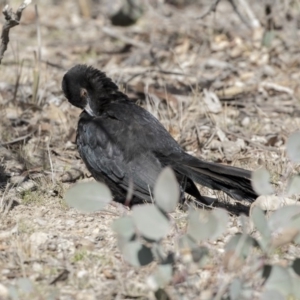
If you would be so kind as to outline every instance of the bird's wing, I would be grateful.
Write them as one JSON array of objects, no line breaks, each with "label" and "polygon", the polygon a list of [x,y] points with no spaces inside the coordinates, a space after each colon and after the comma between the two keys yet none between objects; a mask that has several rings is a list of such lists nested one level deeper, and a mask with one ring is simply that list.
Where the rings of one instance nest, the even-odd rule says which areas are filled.
[{"label": "bird's wing", "polygon": [[[141,107],[127,100],[128,101],[110,102],[105,109],[105,114],[108,119],[116,121],[111,123],[112,125],[108,129],[114,128],[112,134],[115,137],[119,138],[121,134],[128,139],[127,141],[132,143],[132,144],[124,146],[128,151],[127,152],[131,154],[140,151],[150,151],[153,153],[163,153],[165,156],[173,153],[182,153],[183,150],[161,123],[150,113]],[[120,133],[118,137],[116,131]]]},{"label": "bird's wing", "polygon": [[[127,148],[133,155],[130,156],[126,155],[126,145],[131,145],[133,141],[124,136],[122,132],[118,132],[118,127],[115,126],[116,119],[103,119],[101,117],[91,120],[80,120],[78,128],[77,143],[80,154],[92,174],[101,174],[110,179],[126,191],[132,180],[134,191],[134,195],[141,197],[145,196],[149,201],[150,193],[161,170],[161,165],[158,159],[150,152],[132,152],[132,149]],[[119,131],[122,129],[122,124],[119,124]],[[115,131],[112,136],[111,131]]]}]

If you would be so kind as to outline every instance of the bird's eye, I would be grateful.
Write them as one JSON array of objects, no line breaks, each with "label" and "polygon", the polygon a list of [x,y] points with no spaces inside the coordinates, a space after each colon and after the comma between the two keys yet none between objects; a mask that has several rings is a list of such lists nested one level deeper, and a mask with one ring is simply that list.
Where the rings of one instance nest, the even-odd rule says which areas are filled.
[{"label": "bird's eye", "polygon": [[88,95],[87,90],[83,88],[81,88],[80,91],[80,97],[82,98],[86,98]]}]

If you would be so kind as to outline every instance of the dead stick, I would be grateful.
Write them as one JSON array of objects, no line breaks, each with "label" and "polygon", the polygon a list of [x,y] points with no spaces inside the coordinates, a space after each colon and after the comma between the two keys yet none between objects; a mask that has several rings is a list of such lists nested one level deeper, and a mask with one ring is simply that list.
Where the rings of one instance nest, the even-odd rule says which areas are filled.
[{"label": "dead stick", "polygon": [[19,25],[23,10],[31,3],[31,0],[24,0],[24,1],[17,10],[16,13],[13,12],[11,6],[10,8],[8,4],[3,8],[2,12],[5,17],[6,22],[4,24],[2,30],[1,38],[0,55],[0,64],[1,64],[4,54],[4,53],[7,49],[7,46],[9,42],[9,32],[12,27]]}]

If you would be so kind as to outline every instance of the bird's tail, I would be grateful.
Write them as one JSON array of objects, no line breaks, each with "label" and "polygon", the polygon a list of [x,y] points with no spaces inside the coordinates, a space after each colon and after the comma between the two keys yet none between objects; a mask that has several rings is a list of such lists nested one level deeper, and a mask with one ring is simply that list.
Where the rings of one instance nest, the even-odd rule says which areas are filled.
[{"label": "bird's tail", "polygon": [[195,182],[202,185],[215,190],[220,190],[224,192],[234,199],[237,200],[246,200],[252,203],[257,197],[257,195],[253,189],[251,183],[251,171],[231,166],[215,163],[203,161],[185,153],[185,155],[172,166],[174,170],[186,176]]}]

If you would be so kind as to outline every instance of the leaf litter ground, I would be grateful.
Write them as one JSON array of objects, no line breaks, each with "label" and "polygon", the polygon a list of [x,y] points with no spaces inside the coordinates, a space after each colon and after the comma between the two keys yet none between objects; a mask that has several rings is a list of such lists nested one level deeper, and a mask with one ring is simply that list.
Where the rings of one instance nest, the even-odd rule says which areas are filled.
[{"label": "leaf litter ground", "polygon": [[[0,298],[5,296],[11,283],[21,289],[22,284],[33,289],[33,293],[22,295],[21,299],[44,299],[49,295],[62,299],[153,299],[153,293],[146,282],[148,277],[154,269],[154,265],[141,269],[132,268],[123,261],[111,228],[112,221],[124,213],[124,208],[111,204],[103,213],[83,214],[67,207],[63,199],[66,190],[77,180],[92,181],[77,153],[74,143],[77,119],[80,111],[65,102],[61,89],[61,77],[73,64],[86,63],[104,70],[133,99],[157,116],[175,138],[189,153],[205,159],[247,168],[254,169],[263,164],[272,172],[273,180],[281,186],[289,166],[285,152],[285,143],[289,134],[300,128],[299,89],[299,12],[292,7],[274,6],[274,19],[277,29],[269,47],[263,47],[264,26],[251,30],[242,22],[227,1],[221,1],[215,12],[202,19],[196,19],[209,9],[209,1],[180,8],[154,1],[150,2],[145,13],[136,25],[126,28],[114,27],[108,22],[109,7],[91,2],[92,8],[86,17],[80,1],[66,1],[59,4],[55,1],[41,1],[38,7],[41,38],[41,48],[37,44],[34,6],[28,6],[23,13],[21,24],[11,30],[10,44],[2,62],[0,77],[0,164],[0,184],[5,188],[1,191],[0,248]],[[165,289],[175,299],[210,299],[221,283],[232,279],[234,275],[247,273],[247,263],[232,272],[224,272],[223,259],[224,243],[241,228],[235,215],[240,212],[248,212],[248,203],[235,203],[222,194],[201,189],[205,195],[217,196],[221,206],[232,212],[227,233],[215,243],[206,243],[210,250],[210,262],[202,269],[192,268],[188,270],[179,264],[173,282]],[[178,210],[172,215],[179,230],[171,233],[165,241],[165,248],[174,251],[174,239],[186,230],[185,212]],[[295,245],[288,245],[283,253],[276,253],[272,259],[283,265],[300,254]],[[251,8],[263,25],[268,24],[260,1],[251,1]],[[33,286],[20,282],[20,278],[29,278]],[[40,51],[41,62],[35,59]],[[20,4],[16,1],[12,1],[16,8]]]}]

